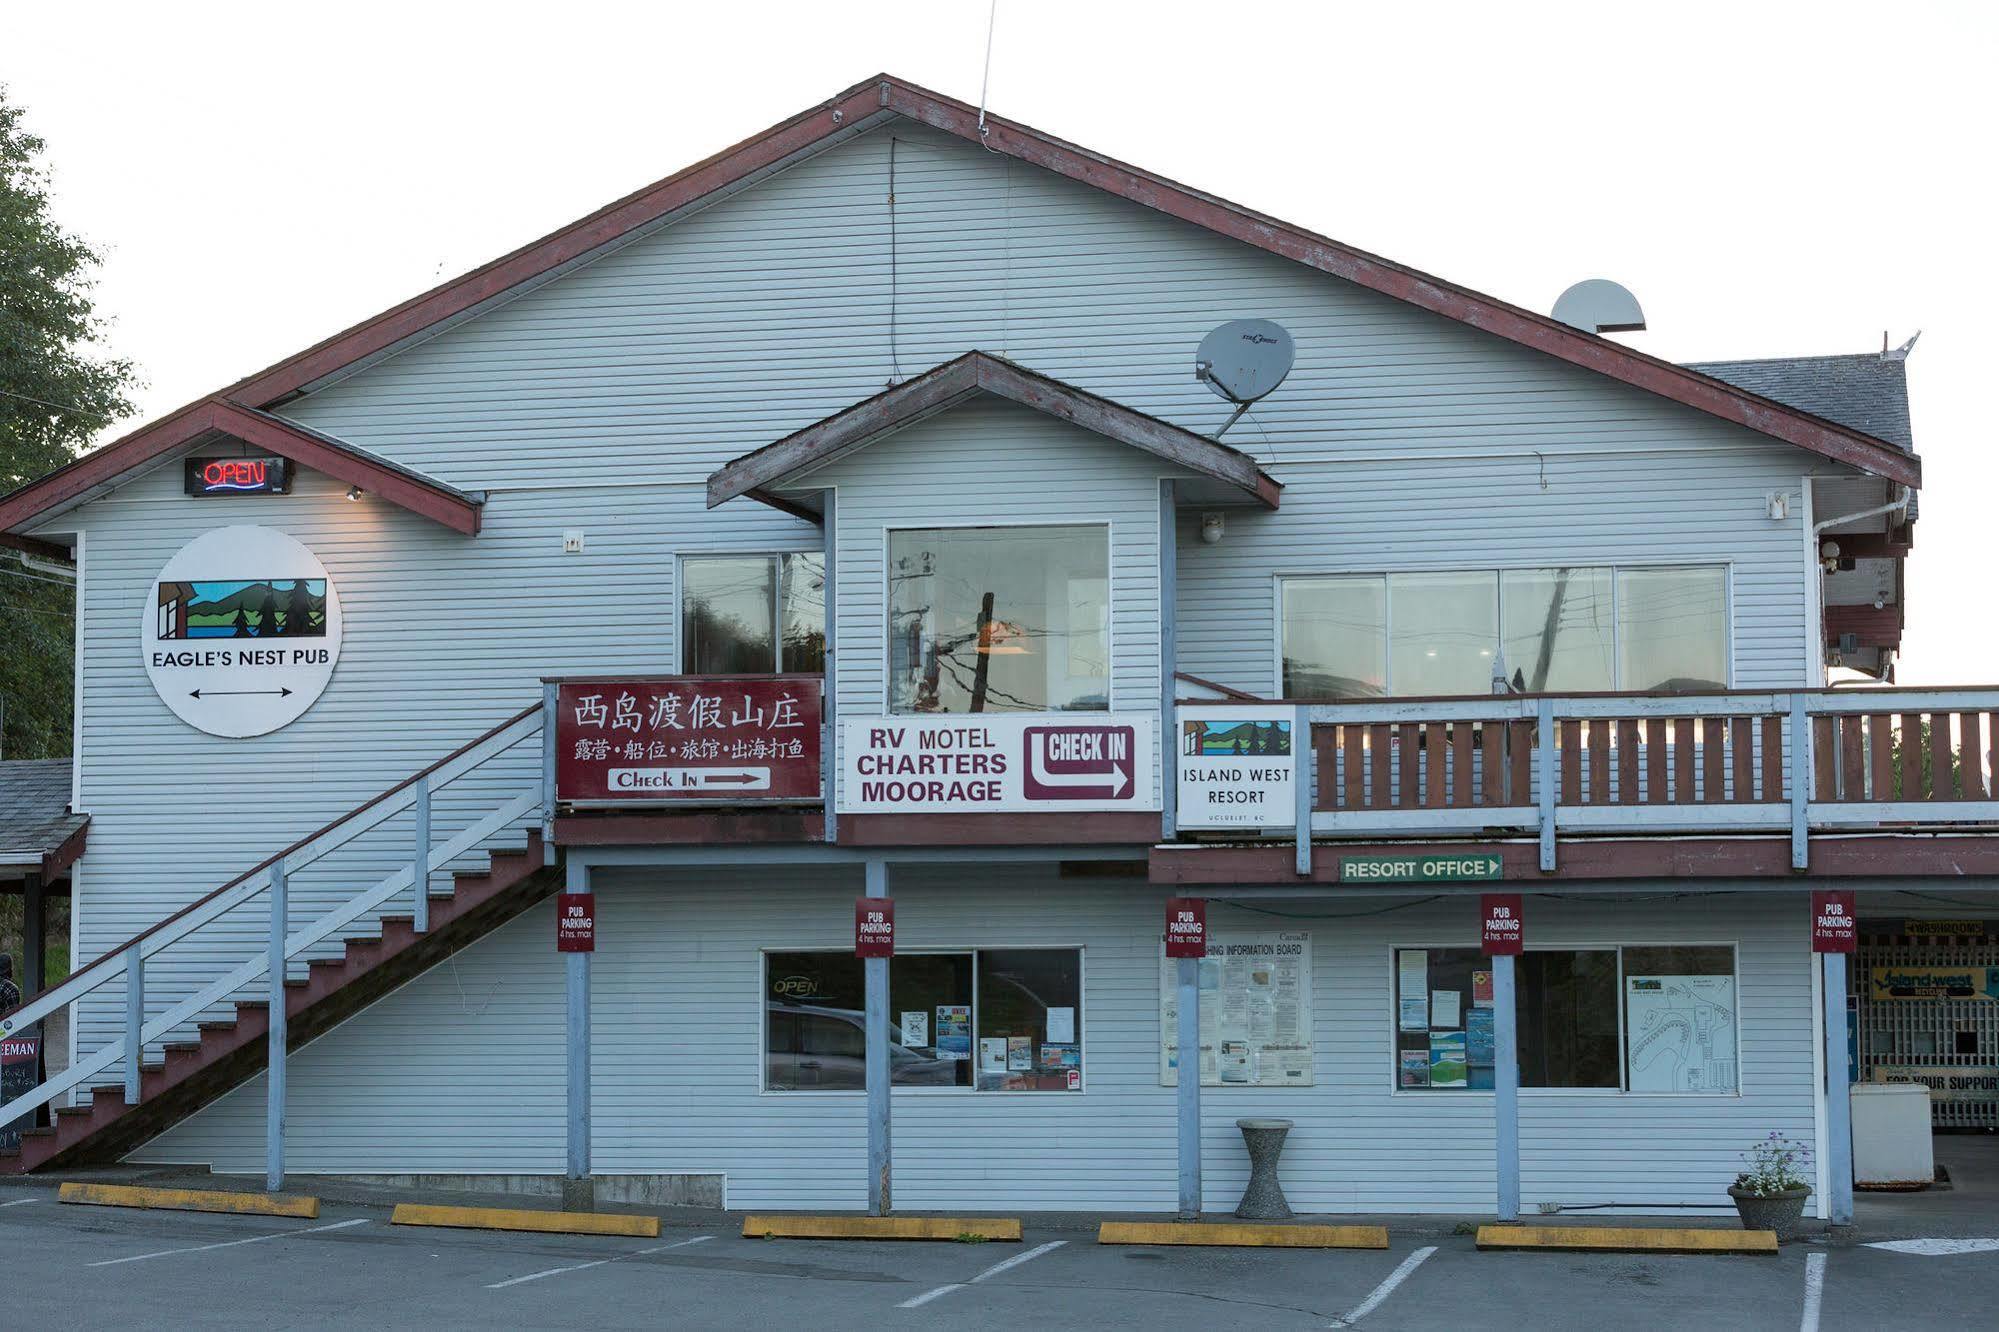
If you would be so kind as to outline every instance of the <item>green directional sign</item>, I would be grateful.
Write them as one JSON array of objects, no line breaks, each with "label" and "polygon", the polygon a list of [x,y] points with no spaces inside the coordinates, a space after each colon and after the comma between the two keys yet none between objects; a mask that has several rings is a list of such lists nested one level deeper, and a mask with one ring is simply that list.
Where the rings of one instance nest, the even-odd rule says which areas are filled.
[{"label": "green directional sign", "polygon": [[1340,881],[1344,883],[1430,883],[1498,880],[1502,875],[1502,860],[1497,853],[1477,849],[1456,852],[1416,855],[1362,855],[1342,857],[1340,861]]}]

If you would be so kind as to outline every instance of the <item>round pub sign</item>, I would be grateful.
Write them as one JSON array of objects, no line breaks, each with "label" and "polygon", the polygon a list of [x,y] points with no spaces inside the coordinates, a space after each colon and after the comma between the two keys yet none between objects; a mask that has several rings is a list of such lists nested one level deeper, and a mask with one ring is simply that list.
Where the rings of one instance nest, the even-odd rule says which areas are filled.
[{"label": "round pub sign", "polygon": [[161,571],[142,609],[142,653],[149,679],[162,700],[182,720],[204,732],[223,737],[252,737],[276,730],[299,718],[325,690],[338,657],[342,627],[338,595],[320,562],[309,549],[285,533],[259,526],[236,526],[208,532],[179,550]]}]

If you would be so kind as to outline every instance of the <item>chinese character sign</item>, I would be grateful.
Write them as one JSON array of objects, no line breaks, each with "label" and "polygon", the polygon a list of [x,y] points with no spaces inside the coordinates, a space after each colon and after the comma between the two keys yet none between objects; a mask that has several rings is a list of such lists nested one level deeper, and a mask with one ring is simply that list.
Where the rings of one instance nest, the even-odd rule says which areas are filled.
[{"label": "chinese character sign", "polygon": [[556,726],[557,798],[563,801],[697,802],[816,801],[821,791],[821,679],[816,676],[756,676],[562,682],[558,689]]}]

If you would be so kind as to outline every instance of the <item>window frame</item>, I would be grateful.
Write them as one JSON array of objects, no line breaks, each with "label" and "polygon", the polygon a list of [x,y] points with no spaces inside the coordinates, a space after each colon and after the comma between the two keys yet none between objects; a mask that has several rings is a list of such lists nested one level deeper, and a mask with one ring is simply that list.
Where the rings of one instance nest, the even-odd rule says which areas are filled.
[{"label": "window frame", "polygon": [[[1502,647],[1505,634],[1505,575],[1564,567],[1600,569],[1609,571],[1612,601],[1610,615],[1613,671],[1622,671],[1618,574],[1625,571],[1675,569],[1721,569],[1724,689],[1736,688],[1735,560],[1657,559],[1634,561],[1532,561],[1477,567],[1458,565],[1418,565],[1393,568],[1279,571],[1272,575],[1274,630],[1271,663],[1271,698],[1288,701],[1284,673],[1285,603],[1288,583],[1351,578],[1374,578],[1383,582],[1383,701],[1420,695],[1397,696],[1393,687],[1393,597],[1389,595],[1388,580],[1395,575],[1428,574],[1494,574],[1496,582],[1495,605],[1500,633],[1494,647]],[[1610,692],[1628,692],[1620,681]],[[1333,700],[1296,700],[1305,703]]]},{"label": "window frame", "polygon": [[[971,1085],[947,1087],[893,1086],[889,1089],[894,1097],[974,1097],[1063,1103],[1089,1094],[1091,1061],[1088,1051],[1088,948],[1080,943],[1001,942],[970,945],[898,947],[894,956],[970,956],[972,964],[971,985],[973,1075]],[[981,952],[1073,952],[1077,959],[1076,1043],[1081,1063],[1078,1089],[1055,1092],[982,1090],[977,1086],[978,1041],[981,1035],[979,997]],[[757,1029],[757,1055],[754,1073],[759,1097],[866,1097],[866,1089],[785,1089],[769,1087],[769,1027],[770,957],[780,954],[851,954],[851,943],[845,947],[821,943],[763,946],[758,949],[756,1017]]]},{"label": "window frame", "polygon": [[[977,531],[1003,529],[1102,528],[1105,540],[1106,606],[1105,645],[1106,681],[1106,714],[1118,712],[1117,666],[1118,575],[1115,560],[1119,522],[1112,517],[1085,517],[1066,520],[1037,517],[966,523],[884,523],[880,530],[879,628],[874,641],[881,667],[880,712],[881,717],[955,717],[987,714],[955,713],[902,713],[895,711],[890,664],[892,540],[895,533]],[[1040,713],[1016,713],[1021,716],[1073,716],[1086,718],[1092,714],[1045,709]],[[829,653],[833,618],[829,607]]]},{"label": "window frame", "polygon": [[[1611,1088],[1517,1087],[1517,1096],[1536,1098],[1580,1097],[1589,1099],[1622,1098],[1717,1101],[1747,1097],[1743,1074],[1745,1062],[1742,1002],[1741,940],[1701,937],[1696,939],[1668,941],[1649,935],[1609,943],[1594,935],[1586,939],[1526,945],[1526,951],[1545,952],[1612,951],[1617,957],[1617,1012],[1619,1087]],[[1733,1091],[1633,1092],[1629,1086],[1629,1033],[1627,1028],[1625,950],[1648,948],[1725,948],[1729,950],[1736,997],[1735,1079]],[[1479,952],[1477,939],[1436,940],[1432,935],[1424,942],[1399,942],[1387,944],[1385,1075],[1390,1096],[1422,1100],[1435,1097],[1449,1101],[1464,1097],[1495,1097],[1495,1090],[1465,1088],[1431,1089],[1401,1088],[1398,1079],[1398,954],[1406,950]]]},{"label": "window frame", "polygon": [[[703,674],[687,670],[686,656],[689,646],[686,631],[686,566],[689,561],[760,558],[777,564],[773,571],[771,612],[772,620],[773,668],[750,674],[778,676],[794,674],[820,677],[824,672],[788,670],[784,664],[784,606],[785,584],[783,561],[798,556],[819,556],[822,561],[822,575],[831,585],[830,554],[822,547],[784,549],[732,550],[688,550],[674,552],[672,607],[673,658],[675,675],[692,676]],[[832,649],[833,606],[823,606],[825,653],[830,656]]]}]

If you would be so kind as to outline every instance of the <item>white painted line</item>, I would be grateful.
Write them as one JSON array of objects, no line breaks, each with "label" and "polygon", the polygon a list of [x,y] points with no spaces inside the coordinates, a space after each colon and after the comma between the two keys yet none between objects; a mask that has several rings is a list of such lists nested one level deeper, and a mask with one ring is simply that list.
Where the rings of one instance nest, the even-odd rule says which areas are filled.
[{"label": "white painted line", "polygon": [[1824,1252],[1811,1252],[1806,1257],[1804,1299],[1800,1326],[1801,1332],[1818,1332],[1822,1302],[1824,1279],[1827,1256]]},{"label": "white painted line", "polygon": [[1910,1240],[1875,1242],[1867,1243],[1867,1247],[1901,1253],[1931,1256],[1939,1256],[1981,1252],[1999,1251],[1999,1239],[1991,1238],[1950,1239],[1946,1238],[1920,1238]]},{"label": "white painted line", "polygon": [[1055,1240],[1014,1256],[987,1269],[963,1282],[944,1285],[901,1303],[896,1307],[907,1309],[919,1307],[943,1296],[994,1277],[1065,1245],[1067,1241]]},{"label": "white painted line", "polygon": [[628,1259],[685,1247],[707,1241],[714,1236],[704,1235],[609,1258],[550,1269],[487,1285],[486,1289],[502,1289],[557,1275],[584,1270]]},{"label": "white painted line", "polygon": [[1347,1327],[1356,1323],[1377,1307],[1425,1261],[1437,1251],[1434,1245],[1415,1250],[1353,1310],[1328,1326],[1335,1327]]},{"label": "white painted line", "polygon": [[279,1231],[237,1240],[179,1248],[89,1263],[88,1267],[109,1266],[167,1256],[221,1249],[299,1235],[337,1230],[367,1224],[366,1217],[296,1230]]},{"label": "white painted line", "polygon": [[0,1203],[0,1209],[10,1208],[37,1202],[42,1200],[35,1198],[24,1198],[14,1200],[4,1203]]}]

